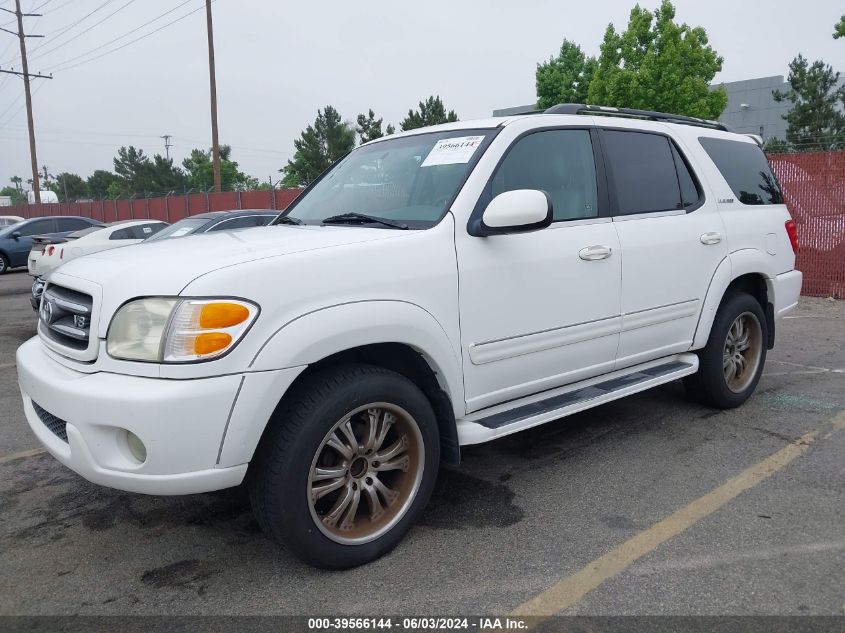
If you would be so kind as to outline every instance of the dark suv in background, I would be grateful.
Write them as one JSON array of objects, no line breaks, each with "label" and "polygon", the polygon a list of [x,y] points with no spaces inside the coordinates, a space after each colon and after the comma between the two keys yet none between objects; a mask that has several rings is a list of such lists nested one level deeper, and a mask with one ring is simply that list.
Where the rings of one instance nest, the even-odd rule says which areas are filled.
[{"label": "dark suv in background", "polygon": [[94,226],[104,226],[104,224],[91,218],[71,216],[60,216],[56,217],[44,217],[31,219],[0,229],[0,274],[4,274],[10,269],[27,265],[27,258],[31,249],[34,236],[62,237],[77,231]]}]

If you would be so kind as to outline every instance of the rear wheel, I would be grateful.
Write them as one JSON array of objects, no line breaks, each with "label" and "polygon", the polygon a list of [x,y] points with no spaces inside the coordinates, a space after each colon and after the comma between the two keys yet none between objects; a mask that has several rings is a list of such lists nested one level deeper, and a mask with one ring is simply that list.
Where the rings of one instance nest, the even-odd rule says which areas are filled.
[{"label": "rear wheel", "polygon": [[363,365],[350,365],[318,373],[305,380],[279,409],[250,469],[250,491],[253,509],[264,530],[307,562],[323,568],[346,568],[366,563],[390,551],[413,525],[431,495],[439,464],[439,437],[434,411],[424,394],[403,376],[381,368]]},{"label": "rear wheel", "polygon": [[762,308],[756,299],[746,293],[734,293],[725,298],[714,321],[707,345],[699,353],[700,367],[697,373],[684,379],[684,384],[690,396],[701,403],[717,408],[734,408],[744,403],[755,390],[765,365],[768,336],[766,321]]}]

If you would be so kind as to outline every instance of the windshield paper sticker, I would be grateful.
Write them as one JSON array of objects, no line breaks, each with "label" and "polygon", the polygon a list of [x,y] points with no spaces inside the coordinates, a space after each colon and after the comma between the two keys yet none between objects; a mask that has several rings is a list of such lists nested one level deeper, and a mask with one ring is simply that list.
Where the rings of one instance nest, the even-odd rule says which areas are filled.
[{"label": "windshield paper sticker", "polygon": [[420,166],[425,167],[431,166],[468,163],[483,141],[484,136],[467,136],[461,137],[450,138],[439,140]]}]

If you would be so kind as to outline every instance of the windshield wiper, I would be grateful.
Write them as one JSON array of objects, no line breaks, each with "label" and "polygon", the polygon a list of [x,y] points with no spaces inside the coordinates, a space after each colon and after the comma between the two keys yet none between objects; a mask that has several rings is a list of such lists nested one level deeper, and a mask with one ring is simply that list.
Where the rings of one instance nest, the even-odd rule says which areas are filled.
[{"label": "windshield wiper", "polygon": [[322,225],[337,224],[379,224],[393,228],[405,230],[409,229],[408,225],[403,223],[386,219],[354,212],[350,212],[329,217],[322,220]]},{"label": "windshield wiper", "polygon": [[290,216],[284,215],[279,217],[272,223],[276,225],[279,224],[300,225],[303,224],[302,220]]}]

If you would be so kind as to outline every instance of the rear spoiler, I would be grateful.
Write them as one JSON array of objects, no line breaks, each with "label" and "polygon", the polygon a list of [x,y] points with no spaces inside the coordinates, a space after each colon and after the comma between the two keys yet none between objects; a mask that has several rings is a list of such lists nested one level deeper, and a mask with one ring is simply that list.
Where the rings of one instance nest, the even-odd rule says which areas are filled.
[{"label": "rear spoiler", "polygon": [[748,137],[755,141],[755,142],[758,146],[762,148],[764,144],[762,136],[754,134],[746,134],[744,135]]},{"label": "rear spoiler", "polygon": [[33,246],[37,245],[42,246],[50,244],[57,244],[66,243],[70,240],[64,237],[55,237],[48,235],[43,235],[39,236],[33,236],[32,240],[33,242]]}]

